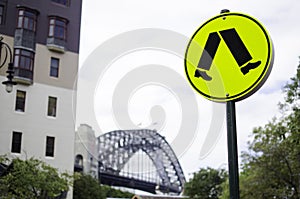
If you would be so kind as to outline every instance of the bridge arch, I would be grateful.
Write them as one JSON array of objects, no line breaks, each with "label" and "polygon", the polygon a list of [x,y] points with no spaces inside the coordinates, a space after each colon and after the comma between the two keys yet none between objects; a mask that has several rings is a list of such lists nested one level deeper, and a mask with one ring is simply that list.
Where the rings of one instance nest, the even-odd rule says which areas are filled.
[{"label": "bridge arch", "polygon": [[98,137],[99,167],[99,172],[110,173],[117,176],[134,154],[141,150],[149,157],[155,167],[160,180],[158,185],[160,190],[163,192],[173,192],[178,194],[182,192],[185,181],[185,177],[178,160],[174,152],[163,136],[162,136],[154,130],[144,129],[137,130],[118,130],[106,133]]}]

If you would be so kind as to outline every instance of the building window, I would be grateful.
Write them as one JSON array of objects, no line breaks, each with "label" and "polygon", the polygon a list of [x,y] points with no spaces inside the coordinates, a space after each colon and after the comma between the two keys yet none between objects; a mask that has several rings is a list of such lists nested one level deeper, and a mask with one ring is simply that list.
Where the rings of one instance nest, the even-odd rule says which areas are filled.
[{"label": "building window", "polygon": [[30,51],[22,49],[16,48],[14,51],[14,65],[16,69],[15,69],[16,71],[15,72],[16,76],[22,77],[30,79],[33,79],[33,75],[34,57],[34,53]]},{"label": "building window", "polygon": [[69,6],[69,0],[53,0],[51,1],[62,5]]},{"label": "building window", "polygon": [[54,149],[55,141],[55,137],[47,136],[46,139],[46,153],[45,155],[49,157],[54,157]]},{"label": "building window", "polygon": [[79,154],[77,156],[76,154],[75,160],[74,171],[77,172],[82,172],[83,170],[83,156]]},{"label": "building window", "polygon": [[56,112],[57,102],[57,98],[55,97],[49,97],[48,102],[48,111],[47,115],[49,116],[56,117]]},{"label": "building window", "polygon": [[4,24],[4,6],[2,5],[0,5],[0,25]]},{"label": "building window", "polygon": [[36,13],[22,8],[23,9],[19,9],[18,12],[17,28],[27,29],[28,30],[35,31],[36,29]]},{"label": "building window", "polygon": [[58,77],[59,69],[59,60],[60,59],[56,58],[51,57],[50,70],[50,76],[53,77]]},{"label": "building window", "polygon": [[15,49],[14,54],[14,63],[15,67],[16,67],[32,71],[33,70],[34,58],[34,53],[30,51],[22,49]]},{"label": "building window", "polygon": [[62,40],[66,40],[67,28],[67,20],[62,18],[56,17],[50,17],[49,20],[49,31],[48,36],[51,37]]},{"label": "building window", "polygon": [[12,137],[12,141],[11,152],[14,153],[20,153],[21,151],[22,134],[23,133],[17,132],[13,132]]},{"label": "building window", "polygon": [[77,165],[83,167],[83,156],[79,154],[77,156],[76,154],[75,161],[75,165]]},{"label": "building window", "polygon": [[26,92],[24,91],[17,90],[16,96],[16,100],[15,109],[16,111],[23,112],[25,111],[25,106]]}]

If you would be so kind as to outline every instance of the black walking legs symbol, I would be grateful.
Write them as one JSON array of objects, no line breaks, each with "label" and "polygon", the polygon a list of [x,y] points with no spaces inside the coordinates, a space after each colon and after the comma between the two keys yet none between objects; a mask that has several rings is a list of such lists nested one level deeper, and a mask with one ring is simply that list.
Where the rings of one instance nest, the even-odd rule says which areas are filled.
[{"label": "black walking legs symbol", "polygon": [[221,40],[219,34],[220,34],[225,42],[230,51],[240,68],[241,72],[245,75],[249,72],[249,70],[257,68],[261,63],[261,61],[249,62],[253,59],[243,42],[234,28],[230,29],[219,31],[219,33],[215,32],[210,33],[205,45],[204,50],[201,56],[196,70],[194,76],[204,78],[202,79],[209,81],[213,79],[205,72],[210,70],[211,65],[216,53]]}]

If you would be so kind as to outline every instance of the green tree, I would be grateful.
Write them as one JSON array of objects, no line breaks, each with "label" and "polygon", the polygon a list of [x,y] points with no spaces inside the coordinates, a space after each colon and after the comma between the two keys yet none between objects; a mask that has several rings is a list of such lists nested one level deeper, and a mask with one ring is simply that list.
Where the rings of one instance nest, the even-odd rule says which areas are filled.
[{"label": "green tree", "polygon": [[108,186],[104,185],[103,187],[102,185],[102,188],[106,197],[107,199],[107,197],[116,198],[131,198],[135,195],[131,193],[130,192],[118,190]]},{"label": "green tree", "polygon": [[211,168],[207,167],[209,168],[201,168],[199,172],[195,173],[193,177],[190,181],[185,184],[184,189],[184,195],[186,195],[194,199],[217,199],[221,196],[222,192],[222,188],[221,184],[226,181],[227,175],[226,171],[222,169],[218,170]]},{"label": "green tree", "polygon": [[117,198],[132,198],[134,194],[127,192],[121,191],[105,185],[100,185],[97,179],[94,178],[89,175],[77,173],[76,172],[75,177],[73,191],[73,199],[103,199],[108,197]]},{"label": "green tree", "polygon": [[296,76],[292,78],[290,82],[284,87],[285,99],[284,103],[279,103],[279,108],[282,114],[282,117],[274,119],[263,127],[258,127],[253,130],[253,141],[249,143],[249,150],[242,155],[243,163],[241,176],[243,176],[243,180],[240,182],[241,186],[241,198],[247,199],[258,198],[258,199],[281,198],[300,199],[300,66],[298,66]]},{"label": "green tree", "polygon": [[96,179],[89,175],[83,174],[77,174],[76,172],[75,177],[73,189],[73,199],[104,199],[105,197],[105,195],[104,190],[103,192],[99,183]]},{"label": "green tree", "polygon": [[18,158],[10,160],[5,157],[0,157],[0,163],[4,164],[9,165],[6,170],[0,178],[0,198],[5,199],[12,199],[16,198],[29,199],[46,199],[53,198],[60,195],[63,192],[68,191],[71,181],[71,177],[66,173],[60,173],[54,168],[37,159],[31,158],[27,160],[22,160]]},{"label": "green tree", "polygon": [[[240,190],[242,190],[244,191],[240,191],[240,198],[242,199],[247,198],[245,193],[244,190],[246,190],[247,183],[248,177],[246,173],[245,172],[241,172],[239,176],[239,180]],[[222,192],[222,196],[221,194],[220,199],[228,199],[230,198],[229,185],[229,178],[227,178],[226,181],[224,181],[221,185],[223,190]],[[252,199],[254,199],[251,197],[247,197]]]}]

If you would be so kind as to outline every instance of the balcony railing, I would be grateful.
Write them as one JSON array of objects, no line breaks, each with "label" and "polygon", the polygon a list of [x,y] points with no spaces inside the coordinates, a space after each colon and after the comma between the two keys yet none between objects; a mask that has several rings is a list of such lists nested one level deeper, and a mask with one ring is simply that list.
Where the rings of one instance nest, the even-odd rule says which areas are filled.
[{"label": "balcony railing", "polygon": [[60,39],[52,37],[48,37],[47,40],[47,46],[49,50],[55,51],[60,53],[64,53],[66,49],[66,44],[65,40]]},{"label": "balcony railing", "polygon": [[14,41],[14,47],[21,47],[35,51],[36,46],[35,39],[35,32],[30,30],[22,29],[17,29],[15,30]]},{"label": "balcony railing", "polygon": [[26,84],[32,84],[33,82],[33,71],[27,69],[19,68],[14,68],[14,80],[15,78],[16,82]]}]

